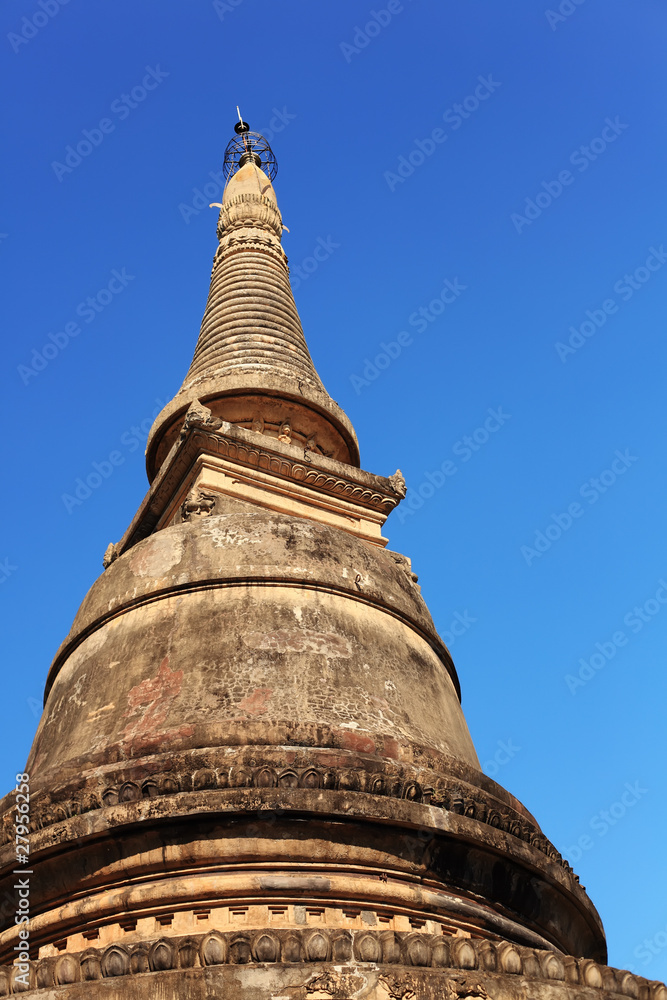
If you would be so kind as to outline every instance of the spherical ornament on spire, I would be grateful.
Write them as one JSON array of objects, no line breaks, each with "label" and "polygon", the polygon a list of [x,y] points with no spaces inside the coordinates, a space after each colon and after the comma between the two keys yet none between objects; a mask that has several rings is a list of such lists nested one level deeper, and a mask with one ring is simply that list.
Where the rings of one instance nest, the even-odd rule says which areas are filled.
[{"label": "spherical ornament on spire", "polygon": [[239,120],[234,127],[235,137],[231,139],[226,148],[224,156],[223,173],[228,181],[236,171],[251,161],[268,176],[272,182],[276,176],[278,168],[275,156],[267,140],[261,134],[251,131],[247,122]]}]

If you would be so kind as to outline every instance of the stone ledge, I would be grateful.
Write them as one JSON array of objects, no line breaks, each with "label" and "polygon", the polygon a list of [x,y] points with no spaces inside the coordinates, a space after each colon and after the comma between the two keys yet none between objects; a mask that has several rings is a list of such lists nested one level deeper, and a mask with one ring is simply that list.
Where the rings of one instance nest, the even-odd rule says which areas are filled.
[{"label": "stone ledge", "polygon": [[[54,791],[46,803],[36,802],[31,812],[31,834],[80,815],[105,808],[182,793],[245,788],[282,789],[288,796],[291,789],[336,790],[405,800],[435,806],[443,811],[466,817],[511,835],[542,852],[551,860],[559,864],[578,881],[569,864],[541,832],[513,810],[493,800],[480,789],[462,782],[433,775],[391,773],[388,769],[378,769],[322,767],[315,764],[281,767],[269,760],[253,767],[242,762],[221,768],[203,767],[186,774],[174,769],[164,773],[151,773],[142,779],[120,770],[101,784],[71,793]],[[14,841],[13,807],[4,814],[0,823],[0,846]]]},{"label": "stone ledge", "polygon": [[[448,971],[478,972],[484,979],[493,974],[520,980],[561,983],[568,991],[577,986],[635,1000],[667,1000],[667,987],[624,970],[617,970],[589,960],[514,945],[501,941],[479,940],[457,935],[361,931],[321,928],[304,931],[264,929],[252,933],[230,932],[150,940],[129,946],[113,944],[103,949],[92,949],[29,962],[29,988],[16,983],[16,968],[0,966],[0,996],[51,990],[79,983],[226,965],[295,965],[309,963],[334,963],[338,974],[373,967],[400,980],[414,968],[436,970],[445,977]],[[463,992],[460,996],[490,997],[484,987],[478,985],[475,992]],[[438,977],[441,989],[446,984]]]}]

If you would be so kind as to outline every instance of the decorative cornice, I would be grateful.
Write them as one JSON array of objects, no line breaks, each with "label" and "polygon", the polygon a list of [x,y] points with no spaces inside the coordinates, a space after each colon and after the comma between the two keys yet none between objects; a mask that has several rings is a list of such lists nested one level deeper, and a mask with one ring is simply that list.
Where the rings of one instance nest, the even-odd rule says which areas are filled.
[{"label": "decorative cornice", "polygon": [[133,545],[152,534],[179,485],[200,454],[207,452],[225,458],[249,469],[256,469],[312,489],[321,494],[352,503],[375,512],[384,520],[401,501],[401,477],[380,477],[334,460],[264,436],[214,417],[206,406],[197,401],[188,408],[180,435],[168,455],[132,523],[117,546],[117,554],[121,554]]},{"label": "decorative cornice", "polygon": [[[417,802],[472,819],[508,834],[538,850],[565,869],[578,883],[578,878],[568,863],[544,835],[517,812],[486,795],[482,790],[460,780],[415,771],[415,776],[393,774],[381,769],[371,771],[358,767],[340,768],[311,765],[303,767],[277,767],[268,762],[253,766],[243,762],[222,768],[203,767],[189,772],[183,769],[151,774],[142,780],[129,778],[128,771],[119,771],[104,783],[90,784],[73,795],[71,791],[53,792],[50,802],[42,803],[37,799],[31,802],[31,833],[90,811],[178,793],[194,793],[211,789],[280,788],[289,796],[289,789],[320,789],[381,796]],[[4,813],[0,827],[0,845],[14,840],[14,809]],[[289,807],[288,796],[284,804]]]},{"label": "decorative cornice", "polygon": [[351,477],[330,474],[299,461],[281,456],[267,448],[240,443],[219,432],[208,432],[206,438],[203,434],[195,435],[195,442],[207,450],[249,468],[256,468],[284,479],[293,481],[333,497],[344,499],[369,509],[379,511],[385,518],[397,505],[400,498],[394,490],[384,493],[369,488],[357,482]]},{"label": "decorative cornice", "polygon": [[222,242],[231,232],[240,229],[263,229],[269,232],[279,244],[283,229],[281,214],[275,201],[263,195],[246,192],[229,198],[225,198],[219,215],[217,230],[218,239]]},{"label": "decorative cornice", "polygon": [[287,257],[281,245],[276,243],[270,236],[262,237],[259,232],[255,231],[250,235],[229,234],[219,246],[214,257],[211,274],[212,278],[218,265],[235,253],[250,250],[267,254],[287,267]]},{"label": "decorative cornice", "polygon": [[[341,973],[345,966],[389,966],[398,983],[414,969],[434,971],[446,997],[471,997],[486,998],[490,995],[475,976],[504,976],[531,981],[563,983],[566,988],[587,987],[635,1000],[667,1000],[667,988],[661,983],[582,959],[498,941],[455,936],[388,931],[352,930],[323,927],[312,929],[262,929],[254,931],[213,932],[181,937],[163,937],[130,945],[116,944],[29,962],[29,992],[55,988],[81,982],[226,965],[269,964],[334,964]],[[25,986],[16,983],[17,969],[0,965],[0,997],[26,991]]]}]

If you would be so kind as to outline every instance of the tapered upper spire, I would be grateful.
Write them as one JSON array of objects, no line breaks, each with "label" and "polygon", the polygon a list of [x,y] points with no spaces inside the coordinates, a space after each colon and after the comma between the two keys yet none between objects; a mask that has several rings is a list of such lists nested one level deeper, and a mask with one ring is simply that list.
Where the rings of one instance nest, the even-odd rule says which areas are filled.
[{"label": "tapered upper spire", "polygon": [[217,228],[219,246],[214,259],[209,295],[193,360],[180,391],[159,415],[150,433],[147,451],[148,474],[152,481],[182,425],[184,415],[191,403],[200,399],[218,417],[277,438],[282,436],[348,464],[359,466],[358,444],[350,421],[324,388],[311,359],[291,289],[286,255],[281,244],[283,225],[269,174],[275,176],[275,161],[264,139],[254,142],[243,132],[241,140],[233,140],[234,153],[225,160],[230,177],[223,196]]}]

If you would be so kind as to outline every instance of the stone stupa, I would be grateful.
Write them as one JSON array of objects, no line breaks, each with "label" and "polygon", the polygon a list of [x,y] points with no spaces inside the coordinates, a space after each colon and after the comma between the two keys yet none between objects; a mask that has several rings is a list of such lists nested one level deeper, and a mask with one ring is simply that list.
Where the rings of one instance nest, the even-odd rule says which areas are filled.
[{"label": "stone stupa", "polygon": [[482,772],[462,713],[456,669],[424,602],[407,557],[387,549],[381,526],[406,493],[401,473],[385,478],[360,469],[357,440],[350,421],[326,391],[312,363],[293,298],[274,188],[275,160],[265,141],[240,122],[225,159],[229,178],[220,211],[210,292],[192,364],[182,387],[154,422],[147,445],[148,493],[122,539],[105,552],[105,571],[89,591],[47,675],[44,713],[24,772],[30,789],[29,865],[17,863],[17,794],[12,790],[1,803],[0,895],[18,898],[17,884],[29,884],[29,924],[6,919],[0,935],[0,997],[18,993],[47,1000],[261,1000],[490,998],[494,1000],[667,1000],[666,987],[606,966],[605,937],[598,914],[569,866],[520,802]]}]

